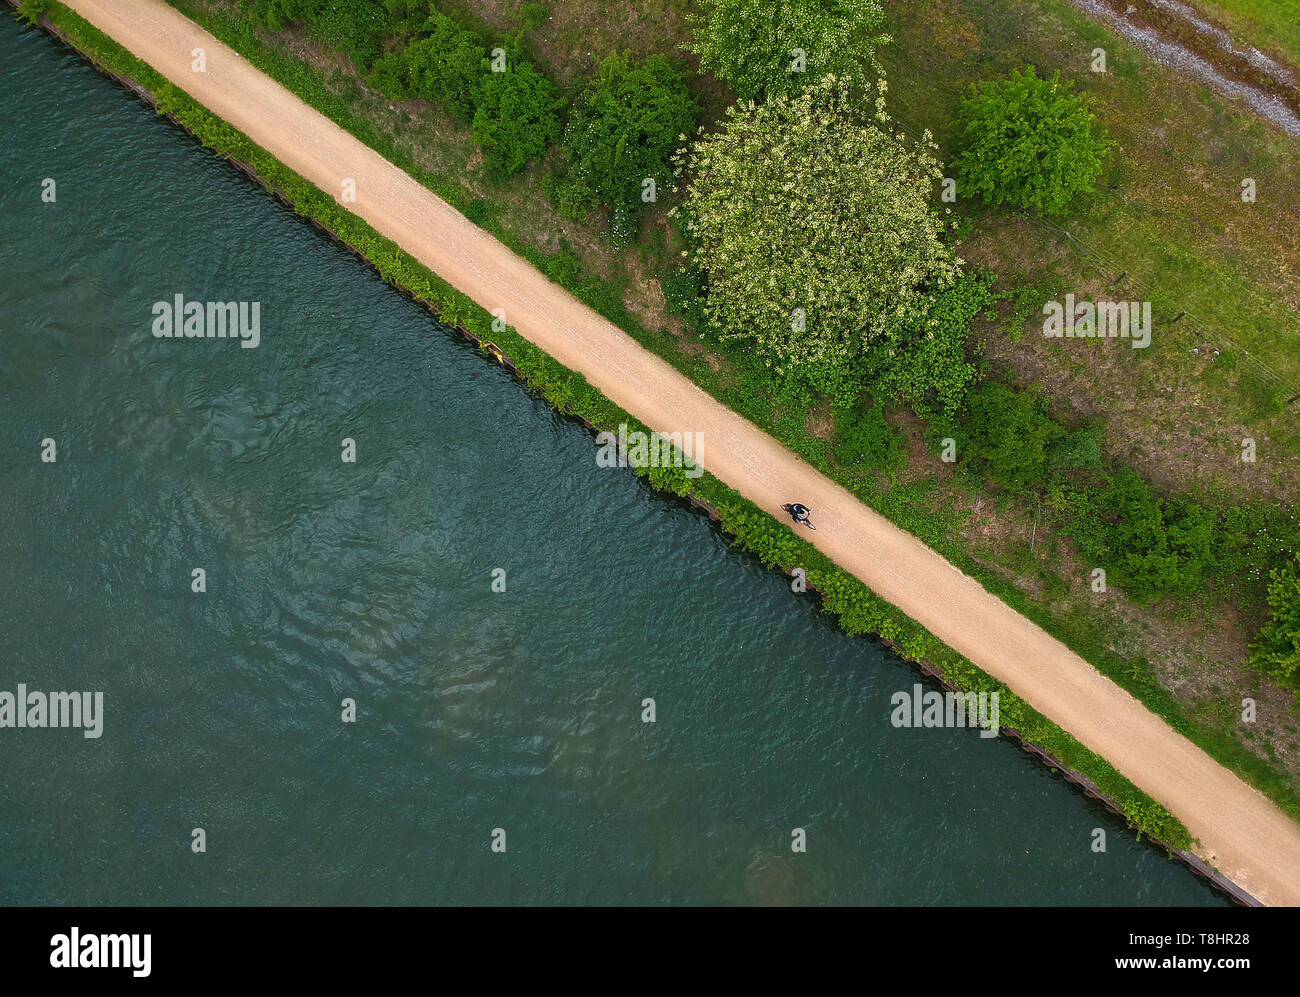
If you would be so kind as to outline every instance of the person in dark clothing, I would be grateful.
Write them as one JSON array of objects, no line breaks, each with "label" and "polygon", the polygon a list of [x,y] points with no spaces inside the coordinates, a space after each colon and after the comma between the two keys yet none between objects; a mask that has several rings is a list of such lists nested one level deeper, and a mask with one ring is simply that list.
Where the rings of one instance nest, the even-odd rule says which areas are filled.
[{"label": "person in dark clothing", "polygon": [[811,529],[816,530],[809,518],[810,510],[805,506],[799,503],[782,505],[783,510],[789,513],[794,521],[807,526]]}]

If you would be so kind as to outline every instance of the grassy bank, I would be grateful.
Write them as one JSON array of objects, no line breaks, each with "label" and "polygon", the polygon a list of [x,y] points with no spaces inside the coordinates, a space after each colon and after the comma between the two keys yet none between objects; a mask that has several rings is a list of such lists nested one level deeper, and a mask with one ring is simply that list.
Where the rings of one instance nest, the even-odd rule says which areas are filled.
[{"label": "grassy bank", "polygon": [[[895,112],[912,130],[932,129],[946,153],[956,146],[956,107],[970,85],[1031,63],[1074,83],[1116,145],[1100,192],[1065,221],[1048,228],[1005,213],[976,210],[963,254],[1027,285],[1153,301],[1155,329],[1150,349],[1126,352],[1043,339],[1034,333],[1040,314],[1022,323],[984,327],[979,336],[990,356],[1007,363],[1018,379],[1049,384],[1054,402],[1073,416],[1108,420],[1107,449],[1167,491],[1236,500],[1266,495],[1294,502],[1300,495],[1300,424],[1287,399],[1300,390],[1300,304],[1293,275],[1300,258],[1300,192],[1290,180],[1300,171],[1297,141],[1267,126],[1243,105],[1222,99],[1192,76],[1164,67],[1063,0],[998,4],[893,0],[889,7],[896,44],[884,50]],[[1257,439],[1268,455],[1252,465],[1238,459],[1242,437]],[[1243,178],[1256,180],[1259,200],[1249,204],[1240,197]],[[1107,52],[1107,71],[1092,72],[1089,58],[1096,47]]]},{"label": "grassy bank", "polygon": [[[492,331],[492,316],[334,202],[332,198],[298,176],[74,14],[56,5],[47,14],[72,43],[114,74],[133,80],[153,94],[159,110],[172,115],[216,153],[248,165],[270,189],[289,201],[302,214],[322,224],[368,260],[389,283],[404,289],[450,322],[478,336],[494,340],[509,355],[531,387],[544,394],[557,409],[607,428],[623,421],[635,427],[636,421],[600,395],[580,376],[563,367],[511,330]],[[1177,849],[1191,844],[1186,831],[1171,815],[1116,772],[973,665],[939,643],[932,635],[877,597],[764,512],[709,475],[689,480],[681,471],[649,469],[644,472],[654,487],[701,500],[712,507],[737,544],[773,566],[801,566],[808,572],[809,583],[821,593],[822,605],[850,635],[880,634],[908,659],[929,661],[963,689],[1001,691],[1003,720],[1070,768],[1083,774],[1120,807],[1134,828]]]}]

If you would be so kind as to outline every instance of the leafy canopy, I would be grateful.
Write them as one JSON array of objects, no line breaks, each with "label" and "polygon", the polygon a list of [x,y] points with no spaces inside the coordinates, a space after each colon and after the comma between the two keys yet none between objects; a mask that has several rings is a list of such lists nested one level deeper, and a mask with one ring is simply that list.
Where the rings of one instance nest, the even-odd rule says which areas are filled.
[{"label": "leafy canopy", "polygon": [[852,83],[868,83],[865,66],[876,67],[875,49],[890,38],[877,34],[884,20],[880,0],[698,0],[699,12],[688,17],[694,37],[682,47],[699,57],[702,69],[728,82],[742,100],[791,95],[831,74]]},{"label": "leafy canopy", "polygon": [[308,26],[317,38],[342,50],[355,62],[363,67],[370,66],[382,51],[381,39],[392,13],[381,0],[248,0],[243,5],[251,8],[252,20],[276,31],[295,21]]},{"label": "leafy canopy", "polygon": [[480,37],[451,18],[435,13],[424,23],[424,35],[404,48],[386,53],[377,60],[371,76],[379,90],[391,98],[420,98],[441,105],[463,120],[469,121],[474,113],[475,93],[484,82],[486,45]]},{"label": "leafy canopy", "polygon": [[742,104],[729,109],[720,131],[700,137],[678,157],[691,171],[681,215],[694,249],[695,263],[707,276],[706,318],[722,337],[753,340],[767,363],[776,367],[835,367],[860,355],[867,340],[908,335],[918,322],[927,325],[929,295],[954,285],[961,264],[944,240],[950,226],[931,206],[932,190],[942,174],[930,137],[915,146],[887,130],[882,84],[874,121],[860,121],[861,107],[844,82],[830,77],[795,98],[774,98],[764,105]]},{"label": "leafy canopy", "polygon": [[1272,570],[1266,598],[1273,615],[1264,625],[1250,651],[1251,662],[1265,674],[1293,685],[1300,684],[1300,558],[1290,560],[1284,567]]},{"label": "leafy canopy", "polygon": [[658,186],[670,181],[669,161],[680,140],[694,129],[700,109],[682,79],[662,55],[654,55],[637,67],[626,53],[612,55],[603,60],[572,108],[565,138],[577,180],[586,188],[592,201],[637,210],[642,206],[643,180],[653,178]]},{"label": "leafy canopy", "polygon": [[559,139],[561,130],[560,115],[564,102],[554,84],[527,62],[520,60],[509,63],[506,72],[487,72],[476,94],[476,105],[471,124],[472,135],[480,145],[488,171],[496,176],[507,176],[522,170],[529,160],[544,155],[548,147]]},{"label": "leafy canopy", "polygon": [[1101,159],[1110,147],[1110,141],[1093,130],[1094,117],[1080,98],[1070,93],[1071,85],[1060,83],[1058,72],[1051,80],[1039,78],[1031,65],[1024,72],[1014,71],[1009,79],[986,84],[981,90],[973,87],[960,106],[963,150],[957,162],[958,189],[978,195],[991,204],[1009,203],[1013,207],[1046,215],[1062,215],[1076,198],[1091,191],[1101,170]]}]

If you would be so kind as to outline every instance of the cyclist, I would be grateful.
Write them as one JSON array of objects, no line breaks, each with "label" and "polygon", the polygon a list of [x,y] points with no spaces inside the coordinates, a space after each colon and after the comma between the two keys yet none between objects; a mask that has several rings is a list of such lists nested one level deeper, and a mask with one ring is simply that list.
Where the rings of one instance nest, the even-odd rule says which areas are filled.
[{"label": "cyclist", "polygon": [[811,529],[815,530],[815,526],[811,523],[809,516],[810,510],[805,506],[799,503],[783,505],[782,509],[790,514],[794,522],[805,525]]}]

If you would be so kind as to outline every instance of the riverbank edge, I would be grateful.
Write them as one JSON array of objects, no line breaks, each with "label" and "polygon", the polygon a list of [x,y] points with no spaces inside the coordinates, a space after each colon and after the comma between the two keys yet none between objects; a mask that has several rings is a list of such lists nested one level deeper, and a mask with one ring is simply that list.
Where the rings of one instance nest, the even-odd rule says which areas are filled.
[{"label": "riverbank edge", "polygon": [[[842,630],[852,636],[874,635],[901,657],[951,690],[1000,692],[1004,715],[1013,721],[1001,731],[1067,779],[1240,903],[1254,905],[1257,901],[1190,851],[1191,837],[1179,821],[1100,758],[906,616],[711,475],[688,480],[680,469],[637,469],[653,488],[677,495],[701,509],[742,547],[768,565],[792,573],[796,564],[806,569],[809,590],[819,597],[821,609],[836,618]],[[492,329],[492,316],[300,177],[67,8],[52,3],[44,12],[39,25],[118,81],[366,262],[383,277],[510,369],[559,412],[582,421],[590,430],[611,429],[621,422],[644,431],[645,427],[592,388],[581,375],[567,369],[508,327]]]}]

